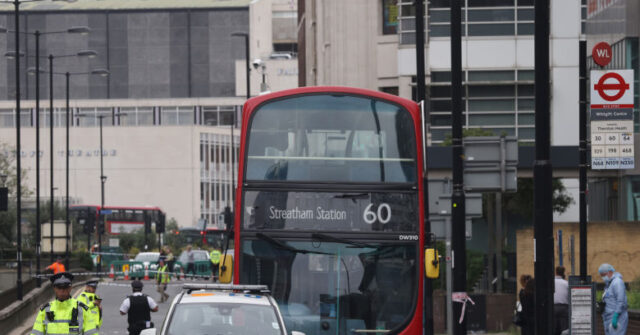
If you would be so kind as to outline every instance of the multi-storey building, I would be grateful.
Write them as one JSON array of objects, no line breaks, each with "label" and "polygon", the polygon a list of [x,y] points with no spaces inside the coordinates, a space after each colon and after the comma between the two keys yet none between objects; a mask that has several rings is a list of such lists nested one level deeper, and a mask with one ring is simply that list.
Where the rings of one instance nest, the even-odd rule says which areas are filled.
[{"label": "multi-storey building", "polygon": [[[245,56],[244,42],[230,35],[237,31],[249,31],[249,0],[193,0],[175,1],[116,0],[112,1],[81,1],[72,3],[45,1],[21,4],[21,32],[62,32],[72,27],[87,26],[91,31],[86,35],[60,33],[42,35],[40,39],[40,55],[72,55],[84,49],[97,52],[96,58],[64,57],[54,58],[54,72],[89,72],[94,69],[108,69],[109,77],[71,74],[70,91],[70,196],[74,201],[90,204],[100,204],[100,152],[98,118],[104,115],[104,164],[106,205],[135,206],[155,205],[160,207],[183,226],[194,226],[202,219],[220,228],[219,214],[226,205],[232,204],[232,174],[236,167],[239,129],[232,142],[230,134],[233,123],[240,124],[241,106],[245,101],[244,93],[236,92],[235,62]],[[46,200],[50,195],[49,158],[53,153],[55,198],[65,195],[65,77],[56,75],[50,88],[47,73],[40,77],[41,194]],[[26,70],[35,66],[35,42],[33,34],[22,34],[20,47],[25,56],[21,63],[21,94],[23,99],[21,112],[22,140],[20,151],[29,189],[35,189],[35,78]],[[16,142],[15,129],[15,62],[3,57],[0,63],[0,107],[0,143],[4,144],[0,154],[11,155]],[[13,29],[13,6],[0,6],[0,26]],[[54,150],[49,151],[49,91],[53,88]],[[0,34],[0,54],[15,50],[13,34]],[[39,66],[49,72],[48,61],[42,58]]]},{"label": "multi-storey building", "polygon": [[[379,90],[409,98],[415,98],[416,65],[415,56],[415,1],[401,0],[356,0],[347,2],[335,0],[302,0],[300,24],[305,29],[301,34],[300,80],[306,85],[347,85]],[[462,31],[464,98],[464,128],[483,128],[497,135],[503,134],[517,136],[520,141],[531,143],[534,139],[534,43],[533,0],[463,0]],[[583,26],[586,0],[551,1],[551,15],[552,145],[578,145],[578,132],[576,127],[566,127],[567,124],[578,124],[578,42]],[[445,140],[451,129],[450,76],[449,0],[425,0],[426,60],[431,136],[432,144],[438,144]]]}]

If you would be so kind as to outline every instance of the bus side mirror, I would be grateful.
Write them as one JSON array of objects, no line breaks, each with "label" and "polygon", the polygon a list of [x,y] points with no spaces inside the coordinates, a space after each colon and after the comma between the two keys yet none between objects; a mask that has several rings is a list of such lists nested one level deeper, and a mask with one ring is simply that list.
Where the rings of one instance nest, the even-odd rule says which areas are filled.
[{"label": "bus side mirror", "polygon": [[231,211],[231,208],[228,206],[226,206],[224,210],[224,214],[223,215],[224,219],[224,223],[227,231],[232,231],[234,227],[233,226],[234,221],[233,214]]},{"label": "bus side mirror", "polygon": [[439,277],[439,268],[440,264],[439,257],[437,249],[433,248],[425,249],[425,273],[427,278],[435,279]]},{"label": "bus side mirror", "polygon": [[219,282],[222,284],[227,284],[231,283],[232,279],[233,269],[233,256],[231,255],[223,255],[223,256],[220,263],[219,272]]}]

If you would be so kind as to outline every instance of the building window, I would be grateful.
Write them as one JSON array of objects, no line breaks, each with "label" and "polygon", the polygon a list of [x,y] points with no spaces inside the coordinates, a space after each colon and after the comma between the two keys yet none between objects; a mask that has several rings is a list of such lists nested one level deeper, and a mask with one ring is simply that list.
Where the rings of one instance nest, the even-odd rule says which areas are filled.
[{"label": "building window", "polygon": [[399,95],[399,90],[398,86],[390,86],[388,87],[381,87],[380,86],[379,91],[390,94],[395,95]]},{"label": "building window", "polygon": [[[463,73],[463,126],[467,129],[484,129],[496,135],[518,136],[519,140],[523,142],[532,142],[534,137],[534,87],[532,70],[507,71],[494,70],[492,71],[467,71]],[[433,143],[442,143],[451,133],[451,73],[447,71],[432,71],[431,76],[431,82],[428,87],[430,110],[431,134]]]},{"label": "building window", "polygon": [[382,28],[383,35],[395,34],[397,33],[398,19],[398,3],[397,5],[398,0],[382,0],[383,9],[383,13],[382,17],[383,21],[383,30]]},{"label": "building window", "polygon": [[[462,23],[461,32],[463,36],[500,36],[533,35],[534,31],[534,9],[532,0],[521,0],[517,1],[511,0],[462,0],[462,11],[461,15]],[[440,0],[429,0],[427,9],[429,37],[450,37],[450,1]],[[401,34],[406,30],[404,21],[411,19],[403,15],[400,19]],[[403,1],[402,6],[411,7],[414,3],[407,1]],[[401,35],[401,44],[410,44],[410,39],[404,40]],[[405,12],[403,7],[400,12]]]}]

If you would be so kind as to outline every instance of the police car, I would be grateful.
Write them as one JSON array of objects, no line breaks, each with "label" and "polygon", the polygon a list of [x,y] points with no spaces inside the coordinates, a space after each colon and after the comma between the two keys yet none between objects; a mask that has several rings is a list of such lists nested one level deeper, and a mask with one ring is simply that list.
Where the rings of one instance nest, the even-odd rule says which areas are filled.
[{"label": "police car", "polygon": [[274,299],[270,295],[267,287],[263,285],[236,285],[214,284],[194,284],[184,284],[182,292],[175,297],[159,332],[154,328],[143,330],[140,335],[294,335],[306,335],[298,331],[287,332],[281,313]]}]

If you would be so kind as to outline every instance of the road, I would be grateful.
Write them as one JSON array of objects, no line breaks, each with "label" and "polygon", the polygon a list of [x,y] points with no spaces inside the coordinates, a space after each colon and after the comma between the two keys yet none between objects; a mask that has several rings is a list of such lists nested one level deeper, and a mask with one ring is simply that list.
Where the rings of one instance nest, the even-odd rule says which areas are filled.
[{"label": "road", "polygon": [[[119,308],[122,302],[128,295],[132,293],[129,281],[125,281],[121,280],[117,281],[106,280],[105,282],[100,283],[97,289],[97,294],[103,298],[102,307],[103,305],[103,325],[100,331],[100,335],[107,334],[128,334],[127,329],[127,316],[120,315]],[[159,311],[155,313],[151,313],[152,321],[158,329],[160,328],[164,320],[173,299],[181,290],[181,286],[185,281],[177,281],[173,280],[168,288],[167,292],[170,296],[169,301],[163,303],[159,303],[159,294],[156,290],[156,284],[152,281],[143,281],[144,285],[143,292],[153,298],[159,304]],[[193,283],[193,281],[186,282]]]}]

